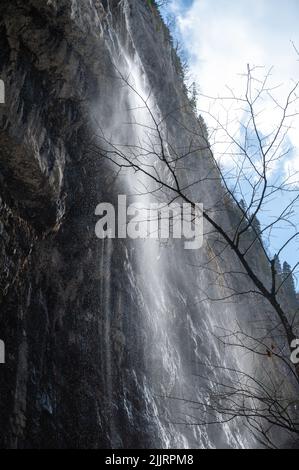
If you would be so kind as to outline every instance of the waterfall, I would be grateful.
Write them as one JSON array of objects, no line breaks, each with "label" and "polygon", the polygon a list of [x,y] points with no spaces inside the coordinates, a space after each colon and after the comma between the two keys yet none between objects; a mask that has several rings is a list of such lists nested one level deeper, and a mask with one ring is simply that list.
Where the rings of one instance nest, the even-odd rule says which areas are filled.
[{"label": "waterfall", "polygon": [[[215,447],[247,447],[253,444],[245,430],[231,424],[216,425],[211,427],[188,425],[191,409],[182,399],[202,402],[206,398],[201,390],[201,381],[194,376],[198,370],[197,362],[211,363],[219,361],[223,364],[223,351],[219,351],[219,344],[213,336],[215,325],[229,326],[235,318],[233,306],[220,309],[215,305],[197,303],[199,289],[208,289],[208,282],[201,270],[190,266],[196,260],[200,263],[204,257],[202,252],[191,254],[184,250],[182,240],[163,243],[156,240],[136,240],[127,246],[125,263],[130,291],[136,300],[141,321],[139,334],[145,334],[146,340],[142,345],[145,358],[144,370],[137,372],[138,364],[131,363],[131,375],[142,398],[145,414],[150,422],[155,423],[156,444],[166,448]],[[154,124],[152,114],[158,121],[163,117],[150,86],[140,58],[130,35],[130,22],[127,1],[122,1],[123,22],[118,31],[114,29],[110,11],[107,16],[106,33],[106,43],[110,53],[118,89],[114,96],[109,119],[101,120],[101,115],[97,115],[97,122],[101,122],[100,133],[108,147],[118,149],[131,159],[134,152],[138,155],[140,166],[149,165],[148,159],[154,156],[142,155],[148,146]],[[150,202],[158,200],[166,202],[165,194],[153,191],[157,188],[149,177],[126,167],[117,175],[130,202],[146,208]],[[130,397],[124,397],[124,408],[129,422],[133,421]],[[231,355],[225,357],[226,364],[233,367],[239,359]],[[151,161],[152,167],[159,166],[159,161]],[[195,190],[192,195],[195,199],[199,196]],[[105,334],[105,341],[109,344],[110,340]],[[118,295],[111,291],[110,296]]]},{"label": "waterfall", "polygon": [[[260,445],[240,419],[224,419],[205,426],[205,417],[201,416],[196,403],[209,407],[212,399],[209,394],[219,394],[220,386],[236,379],[238,370],[253,376],[265,373],[252,355],[240,354],[238,347],[224,347],[217,337],[220,331],[233,331],[241,322],[245,332],[260,322],[264,307],[262,303],[260,310],[253,311],[256,300],[247,302],[246,298],[228,303],[209,300],[224,295],[223,288],[211,271],[235,268],[235,261],[227,251],[221,261],[217,260],[207,236],[201,249],[192,252],[185,250],[183,240],[110,240],[101,256],[119,256],[124,258],[122,272],[118,273],[125,294],[112,288],[111,276],[105,282],[102,298],[110,300],[104,306],[106,328],[104,333],[107,351],[107,392],[115,409],[130,426],[136,426],[136,414],[150,434],[150,442],[159,447],[170,448],[251,448]],[[111,153],[120,153],[109,165],[112,173],[118,170],[114,182],[112,199],[116,204],[118,194],[125,194],[129,203],[144,208],[143,217],[148,218],[147,208],[151,202],[167,203],[172,195],[158,188],[158,184],[145,173],[122,163],[135,162],[150,175],[163,171],[163,178],[171,183],[171,175],[161,164],[155,150],[159,145],[156,129],[157,122],[162,122],[161,132],[175,148],[188,148],[190,138],[184,127],[164,118],[155,88],[151,85],[131,29],[130,2],[123,0],[118,5],[118,17],[116,22],[108,6],[103,33],[111,61],[110,80],[111,89],[93,111],[96,118],[96,130],[104,147]],[[128,348],[130,352],[125,374],[120,378],[117,386],[113,384],[111,368],[113,353],[111,344],[111,305],[117,304],[117,322],[127,325],[116,354]],[[223,197],[221,184],[210,178],[202,178],[202,182],[194,185],[188,169],[179,170],[179,176],[188,189],[188,195],[194,201],[212,208],[216,200]],[[209,175],[215,170],[209,156],[201,151],[191,155],[186,160],[191,169],[199,175]],[[111,411],[110,420],[114,435],[119,428],[119,418]],[[210,272],[201,268],[213,259]],[[113,396],[120,386],[123,396]],[[113,358],[121,366],[122,358]],[[164,151],[172,152],[166,143]],[[136,396],[139,403],[136,410]],[[119,249],[113,250],[114,243]]]}]

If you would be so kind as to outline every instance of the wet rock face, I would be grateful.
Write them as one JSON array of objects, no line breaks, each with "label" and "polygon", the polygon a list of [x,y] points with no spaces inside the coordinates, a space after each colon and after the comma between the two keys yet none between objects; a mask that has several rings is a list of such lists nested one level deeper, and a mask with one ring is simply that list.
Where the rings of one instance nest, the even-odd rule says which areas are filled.
[{"label": "wet rock face", "polygon": [[89,67],[83,56],[72,47],[72,40],[66,33],[71,27],[71,2],[59,2],[60,6],[41,6],[41,2],[1,2],[0,49],[0,74],[6,85],[6,104],[0,107],[0,252],[1,258],[0,281],[0,313],[1,335],[6,345],[6,364],[1,367],[1,396],[0,401],[1,447],[98,446],[107,441],[99,424],[99,414],[85,394],[94,395],[95,384],[87,384],[89,363],[85,366],[80,361],[87,361],[80,349],[90,348],[89,354],[96,354],[88,344],[88,331],[80,326],[79,310],[88,310],[86,297],[82,293],[90,261],[85,240],[91,237],[92,221],[90,221],[90,235],[86,230],[86,213],[93,211],[93,205],[86,203],[91,191],[86,192],[87,176],[83,177],[83,165],[79,164],[87,134],[84,100],[91,98],[96,89],[92,62]]},{"label": "wet rock face", "polygon": [[[138,311],[129,289],[126,274],[121,275],[129,247],[117,241],[112,248],[96,240],[94,234],[95,219],[94,210],[101,197],[107,200],[117,197],[118,189],[112,188],[107,167],[86,157],[86,149],[93,132],[89,122],[90,110],[97,100],[102,105],[103,113],[109,112],[109,95],[113,94],[113,86],[110,82],[111,60],[104,39],[108,26],[106,19],[109,11],[110,21],[123,23],[119,10],[119,2],[48,1],[33,0],[25,3],[11,0],[0,2],[0,75],[6,85],[6,104],[0,107],[0,336],[6,343],[6,364],[0,369],[0,447],[5,448],[51,447],[62,448],[79,448],[152,446],[159,441],[144,415],[144,400],[138,387],[138,375],[142,373],[142,348],[139,344]],[[139,370],[132,376],[132,362]]]}]

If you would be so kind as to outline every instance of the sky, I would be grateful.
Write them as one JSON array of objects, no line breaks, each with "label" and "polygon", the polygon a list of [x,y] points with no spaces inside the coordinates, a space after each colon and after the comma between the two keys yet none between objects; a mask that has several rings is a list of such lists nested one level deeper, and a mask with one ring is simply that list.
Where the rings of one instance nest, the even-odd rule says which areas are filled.
[{"label": "sky", "polygon": [[[176,21],[176,34],[180,39],[188,58],[190,70],[190,80],[197,83],[202,94],[213,96],[227,95],[226,84],[238,93],[244,91],[244,82],[239,74],[246,73],[247,65],[265,67],[257,70],[261,77],[272,67],[270,83],[274,85],[281,85],[274,93],[277,100],[282,103],[290,89],[299,78],[299,60],[292,43],[299,47],[299,0],[170,0],[165,15],[172,14]],[[273,167],[273,179],[283,175],[294,175],[299,169],[299,124],[296,117],[292,122],[292,129],[289,134],[289,143],[293,148],[282,163]],[[260,129],[264,135],[275,126],[276,112],[271,106],[266,107]],[[299,259],[299,243],[293,243],[283,252],[282,259],[293,265],[295,258]],[[271,250],[275,252],[284,241],[287,233],[275,233],[271,242]],[[286,201],[279,199],[271,210],[278,211]],[[205,105],[202,97],[198,109],[204,109]],[[262,222],[267,222],[270,214],[265,214]]]}]

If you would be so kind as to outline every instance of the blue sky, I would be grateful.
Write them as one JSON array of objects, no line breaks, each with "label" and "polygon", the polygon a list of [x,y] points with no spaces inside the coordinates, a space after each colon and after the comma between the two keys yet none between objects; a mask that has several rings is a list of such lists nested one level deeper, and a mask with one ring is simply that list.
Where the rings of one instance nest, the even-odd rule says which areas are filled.
[{"label": "blue sky", "polygon": [[[166,11],[176,17],[177,33],[189,58],[191,80],[197,83],[202,93],[214,96],[222,95],[227,84],[236,90],[240,90],[240,74],[246,72],[247,64],[262,66],[266,68],[274,67],[271,80],[273,84],[284,84],[277,92],[276,99],[283,100],[287,92],[295,81],[299,80],[299,62],[291,42],[295,43],[299,47],[299,0],[237,0],[171,0]],[[274,178],[286,172],[294,173],[299,170],[299,127],[296,122],[293,129],[290,133],[290,142],[295,148],[288,156],[287,160],[275,168]],[[298,259],[298,244],[293,243],[284,253],[282,258],[287,260],[291,265]],[[286,235],[285,231],[275,233],[271,247],[274,252],[285,239]],[[274,122],[274,115],[269,112],[267,117],[262,124],[266,131]],[[273,212],[283,205],[284,201],[280,199],[272,208]],[[200,102],[198,108],[204,107],[204,103]]]}]

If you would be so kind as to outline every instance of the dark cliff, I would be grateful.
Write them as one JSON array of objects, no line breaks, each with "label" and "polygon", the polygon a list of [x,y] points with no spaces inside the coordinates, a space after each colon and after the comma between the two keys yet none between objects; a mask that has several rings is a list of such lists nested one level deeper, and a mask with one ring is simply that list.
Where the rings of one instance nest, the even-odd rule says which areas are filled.
[{"label": "dark cliff", "polygon": [[[118,381],[119,363],[107,364],[106,338],[107,320],[101,310],[105,293],[100,287],[106,281],[107,269],[97,265],[94,255],[99,249],[94,234],[94,210],[101,194],[107,190],[105,168],[98,168],[95,175],[93,167],[87,165],[84,159],[91,132],[87,110],[96,99],[99,93],[109,92],[108,76],[111,65],[105,48],[101,23],[108,14],[100,2],[45,2],[41,1],[19,2],[2,2],[0,8],[0,74],[6,85],[6,106],[1,108],[0,157],[1,201],[1,224],[0,247],[1,252],[0,297],[1,335],[6,341],[6,364],[1,371],[1,447],[92,447],[111,446],[111,413],[118,414],[112,408],[107,381]],[[115,319],[115,348],[122,347],[122,336]],[[116,21],[120,18],[117,2],[113,2],[113,16]],[[123,445],[120,438],[115,434],[116,445]],[[138,442],[138,436],[133,434],[127,438]],[[136,393],[136,408],[138,413],[138,394]],[[115,384],[115,393],[122,393]]]},{"label": "dark cliff", "polygon": [[[236,314],[236,306],[229,313],[222,307],[198,306],[194,292],[206,281],[189,267],[193,257],[183,259],[180,252],[162,253],[163,269],[158,267],[156,250],[143,250],[128,240],[99,241],[95,236],[95,208],[100,201],[116,203],[118,194],[130,192],[124,180],[117,180],[109,165],[88,149],[96,133],[94,118],[107,128],[117,127],[119,107],[124,93],[115,76],[114,58],[120,63],[124,53],[138,61],[155,97],[162,114],[189,107],[180,73],[178,60],[172,48],[168,33],[154,5],[138,0],[87,1],[73,0],[30,1],[2,0],[0,7],[0,76],[6,84],[6,104],[0,106],[0,338],[6,342],[6,364],[0,367],[0,448],[76,448],[213,446],[238,447],[240,439],[239,429],[187,430],[172,425],[174,416],[182,411],[172,404],[158,408],[156,394],[186,393],[190,398],[197,385],[193,373],[194,358],[222,358],[215,343],[208,345],[206,339],[215,321],[231,323]],[[208,182],[195,195],[209,207],[221,194],[221,187]],[[178,131],[177,119],[168,122],[168,128],[181,145],[187,145],[188,135]],[[196,162],[203,177],[211,171],[212,164],[205,152]],[[190,129],[198,124],[195,117],[188,114],[179,116],[184,125]],[[241,301],[239,309],[251,316],[252,304]],[[244,441],[252,447],[252,437],[245,436]],[[152,267],[145,264],[151,258]],[[202,255],[205,260],[207,245]]]}]

